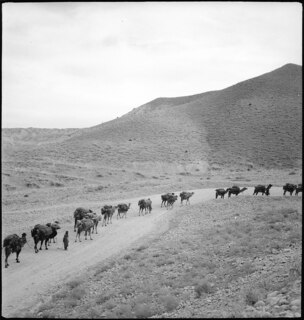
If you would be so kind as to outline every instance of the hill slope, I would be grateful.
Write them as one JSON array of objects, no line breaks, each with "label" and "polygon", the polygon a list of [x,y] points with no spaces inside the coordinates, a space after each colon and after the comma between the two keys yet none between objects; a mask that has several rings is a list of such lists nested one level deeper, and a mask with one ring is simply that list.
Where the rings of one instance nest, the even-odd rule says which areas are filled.
[{"label": "hill slope", "polygon": [[[158,98],[135,109],[120,118],[86,129],[68,129],[61,131],[57,129],[52,130],[36,129],[3,129],[3,163],[15,167],[43,165],[44,170],[54,170],[54,164],[58,164],[57,172],[68,173],[71,166],[85,168],[82,175],[87,176],[87,172],[93,168],[107,168],[111,170],[130,170],[153,174],[170,173],[206,173],[208,169],[228,168],[232,170],[245,170],[253,168],[289,168],[301,166],[302,156],[302,66],[288,64],[276,70],[234,85],[225,89],[190,96],[171,98]],[[116,177],[119,181],[120,174]]]}]

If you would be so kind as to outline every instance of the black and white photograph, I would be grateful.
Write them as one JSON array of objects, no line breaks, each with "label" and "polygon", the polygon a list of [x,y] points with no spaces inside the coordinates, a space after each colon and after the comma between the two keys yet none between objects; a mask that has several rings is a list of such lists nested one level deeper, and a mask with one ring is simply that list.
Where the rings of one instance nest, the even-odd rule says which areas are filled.
[{"label": "black and white photograph", "polygon": [[2,2],[1,195],[1,216],[2,252],[1,275],[1,316],[7,318],[100,319],[145,318],[301,318],[302,216],[302,107],[302,37],[303,7],[301,2],[177,1],[102,2],[97,1],[39,2]]}]

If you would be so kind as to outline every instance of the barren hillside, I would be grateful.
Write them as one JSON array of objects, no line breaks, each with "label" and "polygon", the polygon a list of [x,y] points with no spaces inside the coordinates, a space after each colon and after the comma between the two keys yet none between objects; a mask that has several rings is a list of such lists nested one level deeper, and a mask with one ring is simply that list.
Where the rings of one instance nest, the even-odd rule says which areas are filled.
[{"label": "barren hillside", "polygon": [[[130,175],[139,178],[143,176],[160,178],[177,174],[204,174],[224,168],[243,171],[254,169],[290,169],[300,167],[302,160],[302,66],[288,64],[280,68],[255,78],[244,81],[222,90],[209,92],[190,96],[171,98],[159,98],[137,108],[117,119],[87,129],[2,129],[2,162],[6,175],[5,180],[8,185],[17,185],[12,172],[18,170],[18,182],[22,173],[39,170],[40,184],[59,184],[82,183],[83,179],[91,183],[96,183],[96,177],[105,177],[111,170],[111,180],[130,181]],[[41,177],[41,172],[70,176],[62,181],[58,177],[53,181]],[[22,183],[31,183],[24,178]]]}]

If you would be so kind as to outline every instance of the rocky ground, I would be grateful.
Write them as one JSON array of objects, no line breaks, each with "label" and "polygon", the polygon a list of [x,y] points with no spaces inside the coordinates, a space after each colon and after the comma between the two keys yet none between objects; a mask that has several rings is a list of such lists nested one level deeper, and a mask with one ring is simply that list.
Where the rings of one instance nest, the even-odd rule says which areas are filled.
[{"label": "rocky ground", "polygon": [[270,197],[243,195],[223,200],[195,201],[189,206],[177,207],[159,220],[159,227],[164,225],[165,221],[169,222],[169,229],[164,228],[162,232],[143,237],[128,249],[88,269],[84,277],[77,278],[73,283],[58,285],[48,292],[49,299],[34,310],[31,316],[37,317],[92,318],[185,318],[282,317],[301,317],[301,272],[302,250],[301,232],[302,210],[301,198],[276,196]]}]

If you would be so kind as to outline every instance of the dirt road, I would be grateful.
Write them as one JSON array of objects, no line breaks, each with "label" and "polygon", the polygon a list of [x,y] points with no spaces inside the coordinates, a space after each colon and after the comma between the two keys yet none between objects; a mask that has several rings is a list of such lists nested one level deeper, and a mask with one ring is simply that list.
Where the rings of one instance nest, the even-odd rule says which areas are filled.
[{"label": "dirt road", "polygon": [[[145,198],[151,197],[153,210],[151,214],[139,217],[137,203],[140,198],[118,200],[132,204],[127,219],[116,220],[116,214],[114,215],[112,225],[105,227],[99,226],[98,233],[93,235],[93,240],[85,240],[82,234],[82,242],[74,243],[75,235],[72,225],[61,231],[69,230],[70,238],[70,245],[68,251],[64,251],[62,247],[62,234],[58,238],[58,243],[51,245],[48,251],[44,249],[37,254],[26,245],[22,251],[20,256],[21,264],[15,264],[15,254],[11,255],[9,259],[10,266],[5,270],[3,262],[2,275],[2,316],[7,317],[17,314],[21,316],[39,302],[49,288],[61,282],[66,282],[80,274],[85,272],[88,267],[96,265],[105,259],[111,256],[127,249],[135,245],[139,246],[143,237],[152,235],[156,236],[167,229],[170,217],[180,205],[180,199],[175,204],[175,208],[168,210],[160,207],[160,195],[145,196]],[[192,205],[215,198],[214,189],[200,189],[198,190],[190,190],[196,192],[190,200]],[[282,196],[282,188],[271,188],[271,195]],[[249,188],[243,195],[252,195],[254,188]],[[218,199],[218,201],[230,201],[227,199]],[[33,242],[29,235],[30,244],[33,246]],[[4,253],[2,253],[2,261],[4,261]]]}]

